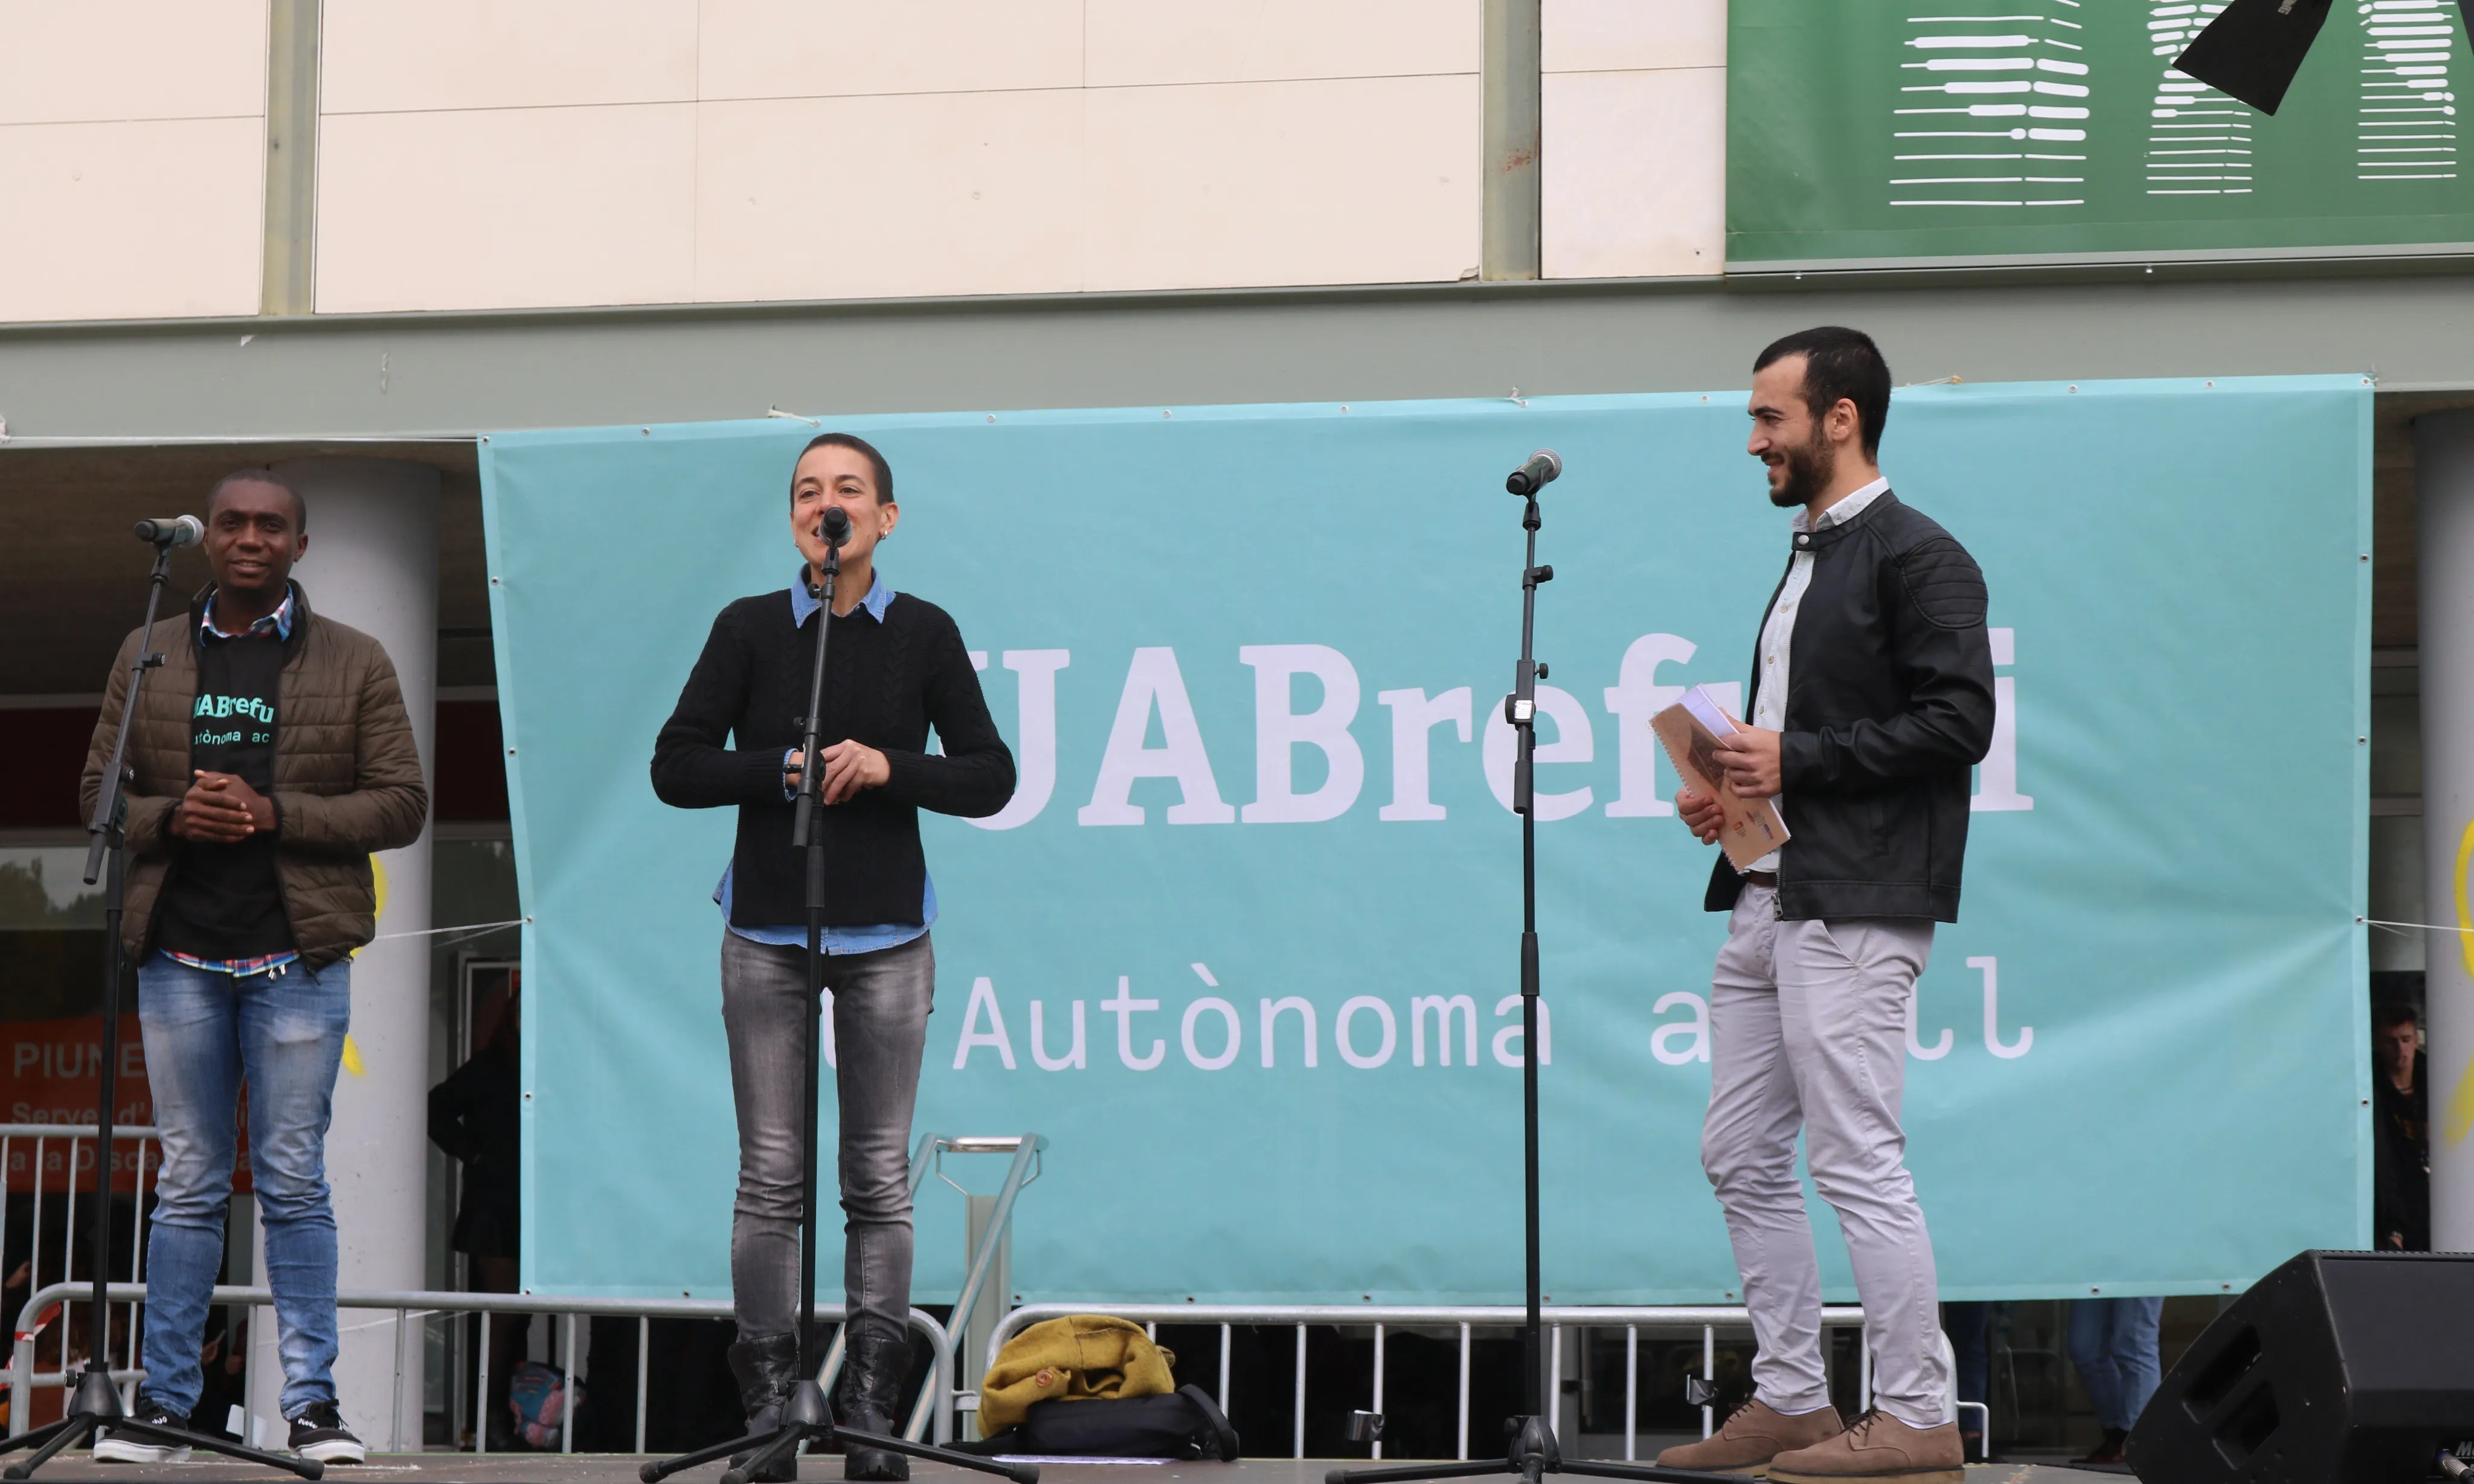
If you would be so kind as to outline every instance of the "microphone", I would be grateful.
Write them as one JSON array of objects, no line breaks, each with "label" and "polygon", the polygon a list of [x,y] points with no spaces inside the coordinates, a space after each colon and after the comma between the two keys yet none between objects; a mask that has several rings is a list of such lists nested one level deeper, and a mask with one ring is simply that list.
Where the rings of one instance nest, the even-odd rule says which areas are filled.
[{"label": "microphone", "polygon": [[141,541],[166,547],[192,545],[201,541],[205,533],[203,523],[195,516],[183,515],[176,518],[140,520],[134,525],[134,535]]},{"label": "microphone", "polygon": [[820,523],[819,537],[831,547],[837,549],[847,543],[851,535],[851,523],[847,512],[838,505],[829,505],[824,512]]},{"label": "microphone", "polygon": [[1525,497],[1531,496],[1560,475],[1562,465],[1559,457],[1552,450],[1540,450],[1507,478],[1506,487],[1509,493]]}]

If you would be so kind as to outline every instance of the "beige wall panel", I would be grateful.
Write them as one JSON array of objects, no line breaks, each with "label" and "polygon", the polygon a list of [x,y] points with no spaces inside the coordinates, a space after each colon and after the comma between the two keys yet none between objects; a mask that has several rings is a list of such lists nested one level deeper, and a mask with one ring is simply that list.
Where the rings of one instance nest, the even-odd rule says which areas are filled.
[{"label": "beige wall panel", "polygon": [[0,126],[0,195],[15,227],[0,234],[0,321],[117,319],[251,314],[258,309],[264,130],[259,118]]},{"label": "beige wall panel", "polygon": [[322,109],[333,113],[690,101],[695,96],[697,0],[324,0]]},{"label": "beige wall panel", "polygon": [[1079,289],[1081,100],[1071,90],[707,103],[699,119],[696,298],[712,302],[1054,292]]},{"label": "beige wall panel", "polygon": [[1629,70],[1724,66],[1726,58],[1727,0],[1541,0],[1541,64],[1543,72]]},{"label": "beige wall panel", "polygon": [[1086,81],[1091,87],[1474,72],[1481,66],[1480,0],[1086,0]]},{"label": "beige wall panel", "polygon": [[0,124],[255,116],[264,115],[267,28],[265,0],[116,0],[110,4],[59,0],[0,0]]},{"label": "beige wall panel", "polygon": [[1467,76],[1094,90],[1085,94],[1088,182],[1083,206],[1085,289],[1100,290],[1455,280],[1479,264],[1480,81]]},{"label": "beige wall panel", "polygon": [[693,274],[694,105],[673,105],[327,116],[321,131],[317,305],[320,312],[497,308],[683,302],[691,297]]},{"label": "beige wall panel", "polygon": [[1719,273],[1724,262],[1725,72],[1713,69],[1550,74],[1542,80],[1541,200],[1542,270],[1547,278],[1649,277]]},{"label": "beige wall panel", "polygon": [[707,100],[1075,87],[1081,84],[1083,0],[702,0],[700,49],[701,96]]}]

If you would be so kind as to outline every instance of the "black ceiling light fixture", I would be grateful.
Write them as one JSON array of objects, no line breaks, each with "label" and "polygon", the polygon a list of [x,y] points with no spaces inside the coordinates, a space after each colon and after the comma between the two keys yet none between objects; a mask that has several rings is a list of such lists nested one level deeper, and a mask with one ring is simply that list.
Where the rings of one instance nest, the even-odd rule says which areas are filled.
[{"label": "black ceiling light fixture", "polygon": [[[2173,63],[2178,70],[2267,114],[2275,113],[2332,8],[2333,0],[2232,0]],[[2424,15],[2438,20],[2448,12],[2445,5],[2382,6],[2375,0],[2365,0],[2365,9],[2387,12],[2381,18],[2406,23]],[[2474,28],[2474,0],[2458,0],[2457,8]]]}]

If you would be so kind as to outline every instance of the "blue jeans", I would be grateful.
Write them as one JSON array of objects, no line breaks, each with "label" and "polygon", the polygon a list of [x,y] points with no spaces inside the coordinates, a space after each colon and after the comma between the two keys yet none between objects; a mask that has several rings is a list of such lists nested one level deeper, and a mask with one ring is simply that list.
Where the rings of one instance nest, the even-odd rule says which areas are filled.
[{"label": "blue jeans", "polygon": [[143,1394],[178,1414],[189,1415],[202,1393],[201,1354],[210,1290],[221,1274],[242,1085],[249,1087],[252,1173],[263,1226],[284,1376],[279,1407],[287,1418],[335,1398],[337,1237],[326,1172],[324,1144],[350,1011],[350,960],[311,972],[300,965],[242,977],[190,967],[158,954],[138,969],[138,1010],[162,1156],[147,1252]]},{"label": "blue jeans", "polygon": [[2125,1432],[2134,1424],[2160,1383],[2159,1328],[2163,1300],[2159,1297],[2076,1300],[2070,1304],[2069,1345],[2073,1360],[2101,1427]]}]

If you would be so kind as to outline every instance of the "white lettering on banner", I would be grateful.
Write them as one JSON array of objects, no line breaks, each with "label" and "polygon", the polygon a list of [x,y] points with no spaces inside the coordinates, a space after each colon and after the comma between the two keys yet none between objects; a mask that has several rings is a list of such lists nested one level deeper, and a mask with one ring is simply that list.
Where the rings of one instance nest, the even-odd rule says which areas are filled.
[{"label": "white lettering on banner", "polygon": [[[1523,1063],[1523,1026],[1516,1021],[1498,1031],[1492,1040],[1492,1053],[1498,1064],[1519,1068]],[[1537,1001],[1539,1034],[1539,1064],[1542,1067],[1552,1064],[1551,1047],[1552,1043],[1551,1018],[1547,1002],[1542,995]],[[1495,1007],[1494,1013],[1499,1017],[1519,1012],[1521,996],[1516,993],[1504,997]]]},{"label": "white lettering on banner", "polygon": [[[1587,763],[1594,758],[1593,739],[1588,713],[1578,698],[1558,688],[1541,684],[1536,687],[1537,713],[1555,723],[1556,741],[1539,742],[1534,757],[1538,765]],[[1504,809],[1512,810],[1516,741],[1512,727],[1498,707],[1490,709],[1483,749],[1483,766],[1490,789]],[[1567,818],[1586,811],[1593,800],[1592,789],[1587,787],[1563,792],[1535,791],[1537,817],[1541,823]]]},{"label": "white lettering on banner", "polygon": [[[1181,1047],[1188,1062],[1202,1071],[1219,1071],[1234,1062],[1243,1047],[1239,1014],[1233,1004],[1221,998],[1204,995],[1187,1005],[1180,1021]],[[1224,1047],[1217,1056],[1205,1057],[1199,1048],[1196,1035],[1197,1019],[1206,1012],[1219,1014],[1225,1025]]]},{"label": "white lettering on banner", "polygon": [[2022,1025],[2015,1042],[2003,1043],[1999,1033],[1998,999],[1998,958],[1988,956],[1967,958],[1966,966],[1981,971],[1983,990],[1983,1029],[1986,1047],[1994,1056],[2006,1059],[2014,1059],[2027,1055],[2033,1043],[2034,1028]]},{"label": "white lettering on banner", "polygon": [[[1971,810],[1977,812],[2014,812],[2033,810],[2034,798],[2018,792],[2016,685],[2015,676],[1998,676],[1994,679],[1996,717],[1989,751],[1978,766],[1978,791],[1971,799]],[[2015,658],[2015,629],[2003,627],[1987,629],[1994,666],[2012,666]]]},{"label": "white lettering on banner", "polygon": [[1472,996],[1462,994],[1450,996],[1416,996],[1409,1001],[1412,1031],[1413,1066],[1426,1065],[1426,1024],[1429,1013],[1435,1020],[1440,1065],[1452,1066],[1452,1019],[1455,1010],[1462,1015],[1465,1046],[1463,1064],[1473,1067],[1478,1065],[1476,1006]]},{"label": "white lettering on banner", "polygon": [[1070,1050],[1064,1058],[1051,1058],[1046,1051],[1044,1037],[1044,1003],[1034,999],[1031,1004],[1031,1036],[1033,1060],[1043,1071],[1084,1070],[1086,1042],[1085,1001],[1077,999],[1071,1002],[1070,1023],[1071,1029]]},{"label": "white lettering on banner", "polygon": [[[995,1049],[1007,1070],[1016,1070],[1016,1061],[990,977],[976,978],[971,991],[953,1065],[956,1070],[966,1070],[971,1049],[982,1046]],[[983,1012],[991,1030],[979,1030]]]},{"label": "white lettering on banner", "polygon": [[[1360,995],[1349,999],[1343,1004],[1335,1023],[1335,1045],[1345,1062],[1359,1069],[1370,1069],[1382,1066],[1392,1058],[1396,1046],[1396,1022],[1390,1004],[1380,998]],[[1379,1049],[1371,1055],[1362,1055],[1355,1049],[1349,1029],[1354,1018],[1363,1011],[1371,1011],[1379,1020],[1381,1031]]]},{"label": "white lettering on banner", "polygon": [[1611,817],[1661,817],[1673,815],[1674,806],[1658,795],[1658,764],[1663,752],[1649,723],[1654,715],[1680,700],[1687,689],[1682,685],[1661,685],[1655,680],[1658,668],[1664,663],[1688,663],[1698,648],[1692,642],[1671,633],[1654,633],[1637,638],[1627,649],[1620,664],[1617,684],[1604,690],[1605,708],[1616,718],[1619,794],[1604,811]]},{"label": "white lettering on banner", "polygon": [[1166,1047],[1164,1040],[1154,1039],[1147,1058],[1137,1059],[1132,1051],[1131,1014],[1138,1011],[1152,1011],[1160,1008],[1157,999],[1135,999],[1130,996],[1130,977],[1120,976],[1116,997],[1102,1002],[1101,1009],[1118,1016],[1118,1044],[1121,1063],[1134,1071],[1147,1071],[1156,1068],[1164,1058]]},{"label": "white lettering on banner", "polygon": [[[31,1067],[36,1077],[47,1080],[72,1080],[97,1077],[104,1061],[100,1042],[46,1042],[20,1039],[12,1042],[11,1056],[13,1077],[24,1077]],[[120,1076],[133,1079],[145,1076],[141,1043],[133,1038],[121,1041]]]},{"label": "white lettering on banner", "polygon": [[1954,1044],[1954,1030],[1945,1027],[1935,1044],[1928,1049],[1922,1043],[1920,1033],[1921,982],[1911,985],[1905,1011],[1905,1043],[1908,1056],[1918,1059],[1936,1060],[1948,1056]]},{"label": "white lettering on banner", "polygon": [[1442,820],[1447,816],[1446,808],[1431,800],[1429,744],[1432,729],[1448,721],[1456,724],[1460,742],[1471,741],[1471,689],[1461,686],[1429,699],[1422,689],[1388,690],[1378,693],[1377,700],[1393,712],[1393,800],[1378,811],[1379,820]]},{"label": "white lettering on banner", "polygon": [[1303,997],[1288,996],[1277,1000],[1264,999],[1260,1001],[1261,1063],[1267,1069],[1274,1066],[1274,1032],[1277,1015],[1294,1010],[1301,1019],[1303,1064],[1310,1069],[1318,1067],[1318,1031],[1316,1007]]},{"label": "white lettering on banner", "polygon": [[[1057,757],[1055,700],[1056,673],[1070,665],[1070,650],[1061,649],[1005,650],[1003,665],[1017,674],[1018,783],[1013,795],[1004,809],[992,816],[968,820],[975,826],[989,830],[1008,830],[1027,824],[1041,815],[1052,796],[1055,781]],[[986,669],[986,651],[970,652],[976,669]]]},{"label": "white lettering on banner", "polygon": [[[1142,825],[1147,811],[1129,801],[1130,789],[1137,778],[1173,777],[1180,789],[1182,801],[1165,811],[1169,824],[1233,823],[1237,812],[1221,797],[1173,647],[1136,647],[1089,804],[1078,811],[1078,821],[1084,826]],[[1164,744],[1156,749],[1144,745],[1154,709],[1160,718]]]},{"label": "white lettering on banner", "polygon": [[[1440,1066],[1459,1065],[1479,1066],[1478,1004],[1470,994],[1412,995],[1407,999],[1412,1066],[1425,1067],[1430,1046]],[[1181,1006],[1178,1036],[1186,1062],[1201,1071],[1221,1071],[1237,1064],[1244,1053],[1243,1015],[1236,1003],[1218,994],[1205,994]],[[1368,1071],[1390,1064],[1399,1048],[1400,1010],[1380,996],[1357,995],[1343,1001],[1333,1022],[1334,1044],[1347,1066]],[[975,978],[953,1056],[953,1070],[969,1071],[974,1051],[984,1047],[1005,1071],[1017,1068],[1008,1027],[991,977]],[[1261,1063],[1267,1070],[1277,1066],[1277,1032],[1283,1016],[1295,1014],[1299,1030],[1297,1045],[1305,1069],[1319,1068],[1320,1008],[1309,998],[1294,995],[1257,1000]],[[1160,1010],[1161,1000],[1132,996],[1130,976],[1119,976],[1115,996],[1100,1001],[1100,1009],[1118,1017],[1118,1060],[1130,1071],[1153,1071],[1164,1064],[1168,1044],[1154,1036],[1145,1054],[1137,1057],[1133,1014]],[[1666,1064],[1709,1059],[1707,1007],[1698,995],[1679,991],[1658,1001],[1658,1014],[1688,1003],[1694,1018],[1660,1027],[1652,1048]],[[1047,1001],[1030,1001],[1030,1048],[1033,1063],[1045,1072],[1087,1069],[1085,1000],[1070,1000],[1070,1045],[1061,1056],[1048,1046]],[[1521,1067],[1520,996],[1511,993],[1494,1006],[1494,1015],[1512,1019],[1492,1037],[1493,1060],[1504,1067]],[[1539,1002],[1540,1065],[1552,1065],[1552,1019],[1543,997]],[[1222,988],[1205,964],[1190,965],[1206,988]],[[1217,1049],[1210,1049],[1210,1018],[1220,1021]]]},{"label": "white lettering on banner", "polygon": [[[1238,659],[1255,669],[1256,733],[1256,799],[1241,812],[1247,823],[1320,822],[1340,816],[1355,803],[1366,774],[1362,751],[1348,729],[1359,708],[1361,691],[1357,671],[1339,650],[1321,645],[1241,645]],[[1327,763],[1325,781],[1315,791],[1300,795],[1294,791],[1294,752],[1300,745],[1320,748]],[[1315,711],[1299,715],[1292,711],[1294,678],[1300,674],[1314,675],[1321,683],[1323,697]]]},{"label": "white lettering on banner", "polygon": [[[1683,1065],[1697,1061],[1705,1063],[1710,1061],[1709,1008],[1707,1000],[1696,992],[1677,990],[1661,996],[1654,1005],[1653,1013],[1662,1015],[1677,1007],[1687,1007],[1691,1012],[1691,1019],[1663,1023],[1653,1033],[1651,1049],[1658,1061],[1667,1065]],[[1673,1042],[1686,1042],[1679,1049]]]}]

